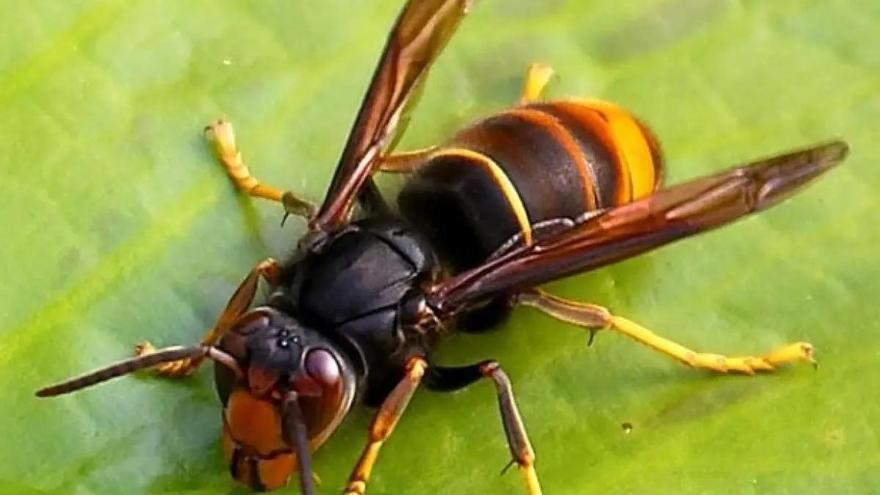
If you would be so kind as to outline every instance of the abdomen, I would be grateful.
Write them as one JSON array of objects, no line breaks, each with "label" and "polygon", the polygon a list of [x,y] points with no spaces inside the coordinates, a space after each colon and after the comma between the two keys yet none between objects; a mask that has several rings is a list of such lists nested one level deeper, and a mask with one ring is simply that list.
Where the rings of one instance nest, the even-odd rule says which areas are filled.
[{"label": "abdomen", "polygon": [[530,242],[537,224],[560,218],[575,219],[589,211],[626,203],[650,194],[660,183],[662,167],[659,146],[650,131],[639,121],[615,105],[599,101],[556,101],[522,106],[491,116],[461,131],[443,145],[409,178],[398,199],[402,215],[429,238],[444,262],[455,272],[479,265],[506,241],[520,233],[524,242]]}]

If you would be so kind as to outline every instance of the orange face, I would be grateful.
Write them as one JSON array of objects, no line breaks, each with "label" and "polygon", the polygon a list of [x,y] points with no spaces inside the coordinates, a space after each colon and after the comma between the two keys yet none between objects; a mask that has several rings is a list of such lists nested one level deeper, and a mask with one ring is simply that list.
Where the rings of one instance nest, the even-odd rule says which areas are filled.
[{"label": "orange face", "polygon": [[296,466],[296,460],[291,448],[285,441],[282,434],[282,424],[279,406],[268,400],[258,399],[251,395],[247,389],[240,388],[231,393],[227,406],[224,411],[222,441],[225,461],[229,465],[232,476],[238,481],[256,491],[272,490],[286,485]]},{"label": "orange face", "polygon": [[351,387],[347,387],[338,356],[322,347],[305,351],[299,370],[283,386],[268,377],[273,376],[252,363],[242,380],[236,382],[226,401],[223,417],[222,442],[225,460],[234,479],[256,491],[274,490],[287,484],[297,468],[297,458],[293,447],[284,434],[281,390],[285,387],[297,391],[299,404],[309,438],[310,450],[316,450],[336,428],[350,407],[353,395]]}]

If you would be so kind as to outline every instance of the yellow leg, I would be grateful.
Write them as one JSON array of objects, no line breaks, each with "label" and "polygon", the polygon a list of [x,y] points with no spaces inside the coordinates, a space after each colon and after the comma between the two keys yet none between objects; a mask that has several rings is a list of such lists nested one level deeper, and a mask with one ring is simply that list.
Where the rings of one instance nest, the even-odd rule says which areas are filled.
[{"label": "yellow leg", "polygon": [[262,183],[251,175],[249,168],[243,162],[241,153],[237,148],[234,130],[232,124],[227,121],[220,119],[205,128],[209,138],[213,143],[216,154],[228,175],[239,189],[252,196],[266,199],[282,203],[287,213],[307,218],[311,218],[317,210],[315,205],[290,191],[285,191]]},{"label": "yellow leg", "polygon": [[730,357],[719,354],[696,352],[682,345],[658,335],[646,328],[625,318],[611,314],[607,309],[599,306],[565,300],[538,290],[521,293],[516,300],[522,304],[536,308],[553,317],[591,330],[611,328],[638,342],[669,356],[691,367],[719,372],[739,372],[751,375],[758,371],[773,371],[779,365],[803,361],[816,364],[813,354],[813,346],[805,341],[786,345],[761,356],[746,356]]},{"label": "yellow leg", "polygon": [[[203,337],[201,341],[201,345],[215,345],[220,339],[250,307],[256,293],[260,278],[264,279],[271,284],[276,284],[280,274],[279,264],[273,259],[269,258],[262,261],[253,268],[241,283],[229,300],[225,308],[214,325]],[[203,356],[198,358],[189,358],[163,363],[153,369],[161,376],[174,377],[180,377],[190,375],[198,367],[203,360]],[[156,349],[150,342],[146,341],[137,345],[135,349],[135,356],[141,356],[154,353]]]},{"label": "yellow leg", "polygon": [[396,152],[382,157],[379,167],[380,171],[388,173],[411,173],[428,160],[432,154],[436,151],[436,146],[407,152]]},{"label": "yellow leg", "polygon": [[391,392],[380,407],[370,426],[368,442],[351,474],[344,495],[363,495],[373,467],[384,442],[390,436],[423,378],[427,365],[426,361],[420,357],[414,357],[407,363],[405,376]]},{"label": "yellow leg", "polygon": [[527,104],[540,99],[544,89],[554,74],[554,70],[550,66],[539,63],[534,63],[529,66],[525,77],[521,95],[520,104]]}]

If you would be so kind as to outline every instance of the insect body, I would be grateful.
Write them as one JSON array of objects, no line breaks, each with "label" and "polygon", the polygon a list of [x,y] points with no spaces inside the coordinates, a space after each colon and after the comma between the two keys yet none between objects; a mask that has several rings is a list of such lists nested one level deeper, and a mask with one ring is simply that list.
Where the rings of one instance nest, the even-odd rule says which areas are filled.
[{"label": "insect body", "polygon": [[[729,357],[692,351],[600,306],[561,299],[538,289],[539,284],[614,262],[727,223],[776,203],[841,161],[848,151],[844,142],[832,142],[762,160],[671,187],[659,188],[662,172],[659,145],[644,125],[617,106],[599,101],[538,101],[550,70],[536,65],[528,73],[520,105],[469,126],[438,147],[399,154],[390,149],[403,114],[430,67],[470,6],[466,0],[410,0],[394,26],[321,207],[295,195],[258,182],[244,164],[230,124],[221,121],[209,126],[220,160],[237,185],[251,195],[281,202],[287,213],[306,217],[309,228],[290,260],[260,262],[246,276],[207,335],[197,346],[156,349],[147,343],[138,346],[137,356],[37,392],[42,397],[71,392],[140,369],[154,367],[161,375],[180,376],[193,372],[206,357],[215,362],[215,383],[223,407],[222,435],[225,458],[233,478],[257,491],[278,488],[297,470],[302,493],[313,494],[310,457],[358,402],[379,406],[364,449],[346,487],[346,494],[363,494],[380,450],[420,384],[436,390],[456,390],[484,378],[494,382],[508,447],[530,495],[541,493],[531,446],[507,376],[497,362],[489,360],[462,367],[444,367],[430,360],[435,343],[455,326],[472,330],[484,328],[517,303],[589,330],[613,329],[695,368],[753,374],[790,362],[813,359],[810,344],[797,342],[760,356]],[[412,173],[398,199],[401,215],[393,215],[370,178],[376,171]],[[267,299],[255,300],[260,280],[269,284]]]},{"label": "insect body", "polygon": [[[516,234],[527,244],[534,238],[536,227],[564,219],[577,219],[585,213],[627,203],[651,194],[660,183],[661,156],[655,138],[644,125],[615,105],[597,101],[588,102],[559,101],[524,105],[487,118],[459,132],[445,144],[429,152],[426,161],[418,166],[399,197],[402,214],[415,225],[421,226],[455,269],[460,270],[478,265]],[[546,69],[535,65],[526,77],[537,77],[534,73]]]}]

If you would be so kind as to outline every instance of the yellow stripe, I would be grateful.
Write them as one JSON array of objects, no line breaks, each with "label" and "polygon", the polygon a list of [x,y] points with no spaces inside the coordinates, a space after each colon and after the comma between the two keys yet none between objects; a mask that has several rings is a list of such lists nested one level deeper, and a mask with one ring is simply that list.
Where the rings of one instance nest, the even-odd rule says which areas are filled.
[{"label": "yellow stripe", "polygon": [[581,103],[601,113],[608,122],[610,133],[617,149],[624,161],[632,186],[632,199],[638,199],[648,195],[653,192],[655,185],[655,166],[650,146],[638,122],[624,110],[614,104],[599,100],[586,100]]},{"label": "yellow stripe", "polygon": [[493,180],[503,193],[515,216],[525,244],[528,245],[532,243],[532,230],[530,221],[523,202],[514,185],[504,171],[495,161],[483,154],[464,148],[443,148],[431,157],[450,156],[461,156],[477,163],[490,173]]}]

